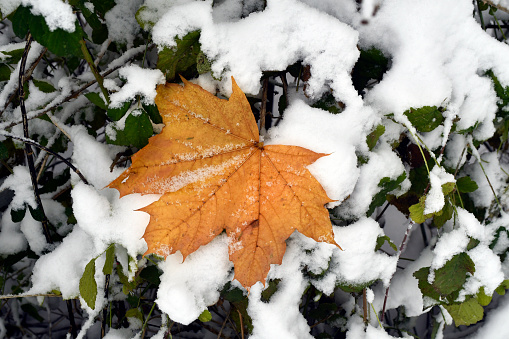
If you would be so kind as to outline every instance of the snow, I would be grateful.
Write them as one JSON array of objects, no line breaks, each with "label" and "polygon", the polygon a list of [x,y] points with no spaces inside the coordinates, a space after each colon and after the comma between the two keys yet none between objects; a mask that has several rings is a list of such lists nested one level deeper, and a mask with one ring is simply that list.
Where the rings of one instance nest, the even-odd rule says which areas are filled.
[{"label": "snow", "polygon": [[[423,298],[413,273],[424,266],[436,271],[455,255],[466,252],[475,264],[475,273],[467,277],[458,301],[483,289],[489,296],[509,274],[509,258],[502,262],[499,256],[509,248],[507,230],[507,156],[492,149],[488,143],[472,147],[494,135],[497,98],[491,81],[484,73],[492,69],[504,87],[509,85],[508,46],[485,34],[472,16],[473,4],[467,0],[363,1],[359,8],[354,0],[268,0],[264,10],[262,1],[116,0],[114,8],[104,15],[110,38],[124,54],[114,54],[106,43],[97,47],[109,62],[103,70],[121,69],[103,82],[111,94],[111,109],[138,98],[146,104],[153,104],[157,85],[165,82],[164,74],[157,69],[143,68],[127,61],[145,50],[145,45],[134,47],[141,31],[134,14],[141,7],[139,17],[158,48],[175,46],[175,38],[199,29],[201,49],[211,62],[212,72],[192,80],[213,93],[231,94],[231,75],[245,93],[260,97],[262,72],[281,71],[298,61],[310,66],[311,78],[299,88],[289,79],[289,103],[279,124],[262,134],[265,144],[298,145],[326,155],[308,167],[333,201],[327,205],[342,226],[333,226],[335,239],[342,248],[314,241],[296,232],[289,238],[282,264],[272,266],[267,280],[281,280],[269,302],[261,301],[262,283],[250,288],[248,312],[253,322],[253,338],[312,338],[310,325],[299,310],[302,293],[311,285],[324,295],[333,295],[346,312],[346,338],[392,338],[378,326],[372,310],[370,324],[362,322],[362,310],[353,297],[337,289],[338,285],[367,286],[367,299],[377,311],[382,310],[386,287],[390,286],[386,310],[404,306],[406,316],[420,316],[434,301]],[[64,240],[50,248],[42,234],[41,225],[27,213],[20,223],[11,222],[10,210],[36,205],[28,169],[17,165],[0,187],[14,191],[14,198],[1,217],[0,254],[11,255],[29,248],[41,257],[35,263],[29,293],[44,293],[56,289],[66,298],[79,297],[79,280],[88,261],[96,259],[98,291],[102,292],[105,278],[101,271],[105,249],[114,242],[116,256],[129,278],[145,265],[147,259],[140,259],[147,248],[143,235],[150,217],[139,209],[158,199],[158,195],[132,194],[119,199],[118,191],[105,187],[123,172],[123,167],[110,170],[114,157],[126,148],[105,144],[103,131],[92,137],[84,126],[68,126],[78,114],[93,117],[91,104],[82,97],[64,104],[62,100],[94,77],[88,71],[76,77],[57,69],[49,77],[37,67],[33,78],[51,82],[59,90],[44,94],[29,80],[28,116],[36,116],[45,107],[61,106],[48,115],[53,122],[32,119],[29,130],[49,140],[50,147],[61,132],[53,124],[70,136],[69,157],[89,182],[88,186],[73,173],[71,180],[72,209],[78,224],[68,225],[63,206],[44,194],[42,198],[48,217]],[[406,230],[395,221],[395,207],[379,223],[365,215],[373,198],[381,189],[378,185],[382,178],[396,179],[403,173],[410,174],[394,147],[411,130],[431,151],[447,146],[429,175],[430,187],[426,197],[424,214],[439,212],[446,204],[442,186],[468,174],[480,187],[468,196],[478,208],[497,209],[492,187],[502,206],[501,215],[484,224],[458,204],[454,216],[439,230],[432,228],[430,246],[406,247],[418,259],[397,271],[398,256],[374,251],[377,238],[386,234],[399,241]],[[234,278],[233,266],[228,257],[228,238],[222,234],[184,259],[179,251],[158,264],[163,273],[156,301],[159,308],[175,322],[191,324],[207,307],[216,303],[224,286]],[[389,60],[389,67],[381,82],[366,90],[366,96],[360,97],[351,82],[351,71],[359,56],[359,48],[378,47]],[[50,28],[73,31],[76,19],[69,4],[61,0],[3,0],[0,4],[3,16],[13,11],[19,4],[30,5],[33,13],[43,15]],[[418,134],[403,114],[409,107],[443,106],[445,122],[432,132]],[[231,163],[191,170],[166,180],[166,188],[177,190],[191,182],[209,177],[240,160],[234,158]],[[509,310],[506,296],[498,309],[487,316],[487,322],[473,338],[505,336],[500,319],[507,318]],[[310,106],[325,93],[330,93],[346,107],[339,115]],[[1,83],[0,106],[2,110],[17,86],[19,65],[15,66],[9,80]],[[95,312],[85,307],[88,317],[79,336],[84,337],[107,300],[99,293]],[[139,336],[140,324],[132,320],[130,329],[109,330],[106,339]],[[366,137],[380,123],[387,129],[373,149],[367,148]],[[8,107],[2,115],[1,129],[20,117],[20,109]],[[34,42],[29,53],[27,67],[39,56],[43,47]],[[2,52],[24,48],[24,42],[0,46],[0,58],[5,59]],[[443,309],[446,321],[439,317],[438,339],[451,316]],[[411,187],[407,178],[394,194],[402,194]],[[503,229],[493,250],[490,246],[499,227]],[[466,250],[472,238],[480,241],[476,247]],[[10,133],[22,135],[20,124]],[[0,338],[6,327],[0,318]],[[455,177],[449,173],[465,165]],[[507,7],[508,0],[494,0]],[[93,10],[93,3],[86,2],[87,9]],[[162,338],[166,324],[157,335]]]},{"label": "snow", "polygon": [[509,296],[506,294],[500,301],[498,308],[497,308],[486,315],[486,321],[478,331],[472,335],[467,338],[472,339],[482,339],[486,338],[495,339],[506,339],[509,335],[509,329],[507,326],[507,320],[509,316]]},{"label": "snow", "polygon": [[183,258],[180,252],[170,255],[158,265],[163,272],[160,286],[158,290],[156,302],[159,308],[173,320],[186,325],[193,321],[210,305],[215,303],[219,297],[219,293],[223,287],[233,277],[230,273],[233,266],[228,259],[227,237],[223,235],[217,237],[212,241],[191,254],[182,262]]},{"label": "snow", "polygon": [[160,70],[144,69],[136,65],[131,65],[123,67],[119,71],[119,77],[126,79],[126,83],[119,92],[113,93],[110,97],[110,108],[120,108],[125,101],[132,100],[137,95],[141,95],[144,103],[148,105],[154,104],[154,100],[157,93],[156,88],[157,84],[165,84],[165,78],[163,74]]},{"label": "snow", "polygon": [[76,17],[74,14],[71,6],[63,1],[59,0],[2,0],[0,3],[0,9],[4,17],[12,12],[20,5],[30,8],[30,11],[35,15],[42,15],[45,19],[46,23],[51,31],[54,31],[57,27],[69,32],[74,32]]}]

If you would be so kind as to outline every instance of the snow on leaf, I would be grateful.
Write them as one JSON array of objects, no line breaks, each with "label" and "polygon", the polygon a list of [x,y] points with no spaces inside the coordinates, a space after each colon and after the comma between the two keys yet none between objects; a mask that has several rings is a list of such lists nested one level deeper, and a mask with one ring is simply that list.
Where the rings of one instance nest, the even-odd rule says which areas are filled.
[{"label": "snow on leaf", "polygon": [[132,193],[152,194],[162,194],[161,199],[140,210],[152,215],[144,236],[148,246],[147,253],[155,253],[165,257],[179,250],[185,258],[225,230],[229,238],[230,257],[235,267],[235,277],[246,289],[258,281],[265,281],[271,264],[280,264],[286,249],[285,240],[296,230],[315,240],[335,244],[328,212],[324,205],[331,201],[319,183],[310,173],[306,167],[324,155],[296,146],[276,145],[264,146],[259,137],[257,126],[246,97],[232,78],[233,92],[229,100],[219,99],[198,86],[184,80],[185,87],[175,84],[160,85],[157,90],[156,103],[166,125],[160,134],[151,138],[148,145],[132,157],[133,165],[108,186],[119,190],[121,196]]}]

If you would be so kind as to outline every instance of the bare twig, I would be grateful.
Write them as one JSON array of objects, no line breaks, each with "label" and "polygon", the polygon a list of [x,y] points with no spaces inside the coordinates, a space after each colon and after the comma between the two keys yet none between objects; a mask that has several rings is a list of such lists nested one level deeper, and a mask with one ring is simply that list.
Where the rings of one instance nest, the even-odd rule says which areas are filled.
[{"label": "bare twig", "polygon": [[45,151],[50,154],[58,158],[62,161],[78,175],[82,181],[86,184],[88,184],[88,182],[81,172],[75,166],[62,156],[59,154],[44,146],[43,146],[36,142],[28,138],[23,138],[12,134],[7,132],[6,132],[1,131],[0,134],[9,137],[23,142],[27,145],[32,145],[40,149]]},{"label": "bare twig", "polygon": [[498,4],[495,4],[493,1],[489,0],[481,0],[485,3],[493,7],[495,7],[500,10],[505,11],[503,12],[509,13],[509,8],[504,7]]},{"label": "bare twig", "polygon": [[269,78],[268,77],[263,80],[263,82],[262,99],[260,111],[260,131],[262,131],[265,127],[265,121],[267,110],[266,112],[267,100],[269,80]]}]

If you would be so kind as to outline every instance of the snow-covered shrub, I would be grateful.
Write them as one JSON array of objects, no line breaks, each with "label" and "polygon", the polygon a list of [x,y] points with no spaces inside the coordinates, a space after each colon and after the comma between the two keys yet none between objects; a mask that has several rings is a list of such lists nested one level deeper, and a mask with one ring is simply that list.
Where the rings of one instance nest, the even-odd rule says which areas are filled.
[{"label": "snow-covered shrub", "polygon": [[[67,0],[0,0],[0,185],[1,195],[0,266],[0,338],[65,336],[69,328],[70,337],[144,338],[236,337],[265,338],[384,338],[417,336],[437,339],[466,329],[472,338],[509,338],[504,319],[509,313],[509,303],[502,297],[509,286],[509,193],[509,48],[506,42],[509,0],[428,0]],[[248,291],[237,282],[228,255],[228,238],[222,234],[183,260],[179,252],[165,259],[144,254],[147,248],[143,235],[150,216],[138,210],[160,198],[156,195],[132,194],[119,199],[118,191],[105,187],[129,166],[131,157],[164,127],[154,100],[158,83],[180,82],[179,75],[224,98],[231,94],[232,76],[248,97],[265,144],[297,145],[328,155],[308,167],[333,201],[328,204],[336,241],[342,248],[314,241],[296,232],[290,237],[282,264],[272,266],[265,285],[258,283]]]}]

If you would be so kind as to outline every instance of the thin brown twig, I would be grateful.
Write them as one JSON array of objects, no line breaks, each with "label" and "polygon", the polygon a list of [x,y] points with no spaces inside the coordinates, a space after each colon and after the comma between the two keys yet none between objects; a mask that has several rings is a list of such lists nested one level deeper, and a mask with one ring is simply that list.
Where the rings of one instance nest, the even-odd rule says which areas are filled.
[{"label": "thin brown twig", "polygon": [[268,91],[269,79],[268,77],[263,80],[263,82],[262,99],[260,111],[260,126],[259,130],[262,131],[265,127],[265,120],[267,111],[266,110]]},{"label": "thin brown twig", "polygon": [[367,301],[366,288],[364,288],[362,292],[363,300],[363,320],[366,325],[367,323],[367,315],[368,311],[367,306]]}]

